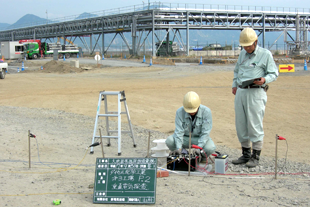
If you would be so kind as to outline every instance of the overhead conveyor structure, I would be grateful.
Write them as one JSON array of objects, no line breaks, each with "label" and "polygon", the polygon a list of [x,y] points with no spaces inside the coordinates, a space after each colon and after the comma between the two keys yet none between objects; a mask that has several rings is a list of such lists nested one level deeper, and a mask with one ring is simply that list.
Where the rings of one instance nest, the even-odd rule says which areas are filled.
[{"label": "overhead conveyor structure", "polygon": [[[197,4],[164,3],[160,2],[154,2],[148,4],[138,5],[93,13],[88,19],[85,15],[82,19],[73,17],[47,21],[33,25],[25,25],[21,28],[0,31],[0,41],[14,41],[22,39],[46,39],[62,37],[65,45],[65,40],[68,36],[75,40],[79,38],[91,53],[98,47],[101,38],[101,50],[103,54],[106,53],[115,37],[119,35],[132,55],[137,55],[146,43],[150,43],[152,50],[152,56],[156,56],[156,43],[171,40],[178,41],[179,45],[185,50],[187,55],[189,55],[189,30],[241,30],[246,27],[250,27],[258,31],[262,38],[262,46],[265,47],[265,33],[272,31],[284,31],[295,45],[300,45],[309,46],[307,39],[308,33],[310,26],[310,9],[301,9],[278,7],[248,6]],[[104,44],[105,34],[114,34],[114,37],[106,48]],[[126,39],[124,33],[131,32],[131,45]],[[163,38],[155,34],[158,31],[167,31]],[[292,38],[288,31],[296,31],[296,39]],[[179,30],[186,31],[184,40]],[[86,44],[85,37],[90,37],[89,46]],[[169,43],[166,50],[168,51]],[[298,36],[302,35],[302,39]]]}]

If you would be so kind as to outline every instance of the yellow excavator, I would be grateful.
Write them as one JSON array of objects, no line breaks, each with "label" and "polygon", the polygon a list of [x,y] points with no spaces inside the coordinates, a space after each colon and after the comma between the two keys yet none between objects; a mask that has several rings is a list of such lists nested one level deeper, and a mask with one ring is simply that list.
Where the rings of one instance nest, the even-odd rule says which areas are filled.
[{"label": "yellow excavator", "polygon": [[[66,41],[72,45],[74,45],[74,44],[70,39],[69,41],[66,37]],[[60,38],[63,39],[65,38],[62,37],[58,37],[58,42],[60,42]]]}]

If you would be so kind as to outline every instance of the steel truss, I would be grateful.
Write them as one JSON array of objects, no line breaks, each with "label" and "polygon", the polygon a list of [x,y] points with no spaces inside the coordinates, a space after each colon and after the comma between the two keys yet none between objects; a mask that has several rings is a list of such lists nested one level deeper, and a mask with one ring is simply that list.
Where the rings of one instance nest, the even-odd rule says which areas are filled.
[{"label": "steel truss", "polygon": [[[65,45],[65,40],[68,36],[75,39],[80,38],[85,46],[92,52],[96,48],[100,35],[102,39],[102,45],[101,50],[104,54],[108,50],[116,35],[119,34],[132,54],[137,55],[151,35],[152,55],[156,55],[155,41],[161,42],[165,39],[169,41],[169,31],[173,32],[173,40],[177,39],[181,46],[186,49],[188,56],[189,52],[189,30],[241,30],[246,27],[250,27],[260,32],[263,36],[263,47],[265,47],[265,32],[274,31],[295,31],[300,21],[302,25],[303,31],[309,31],[310,23],[310,13],[299,14],[292,12],[283,13],[279,12],[246,11],[211,10],[183,9],[174,9],[158,8],[133,12],[82,19],[42,25],[4,31],[0,31],[0,41],[14,41],[22,39],[48,39],[58,37],[63,37]],[[116,34],[105,51],[104,45],[104,34]],[[160,30],[165,30],[167,35],[162,39],[158,38],[155,32]],[[131,47],[123,34],[127,32],[131,32],[132,42]],[[92,35],[99,35],[97,39],[94,48],[92,45]],[[180,30],[186,30],[186,42],[184,43]],[[91,36],[90,46],[88,46],[83,36]],[[296,22],[296,17],[300,20]]]}]

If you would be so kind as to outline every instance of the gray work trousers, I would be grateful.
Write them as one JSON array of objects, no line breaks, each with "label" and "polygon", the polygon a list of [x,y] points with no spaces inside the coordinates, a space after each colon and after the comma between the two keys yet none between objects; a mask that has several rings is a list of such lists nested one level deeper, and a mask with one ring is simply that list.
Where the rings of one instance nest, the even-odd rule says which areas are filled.
[{"label": "gray work trousers", "polygon": [[[267,95],[263,88],[254,88],[244,89],[238,88],[235,98],[235,122],[237,134],[240,144],[241,142],[244,148],[247,143],[263,142],[264,133],[263,128],[263,121],[267,99]],[[261,146],[262,148],[262,144],[256,146]],[[261,150],[260,148],[255,150]]]}]

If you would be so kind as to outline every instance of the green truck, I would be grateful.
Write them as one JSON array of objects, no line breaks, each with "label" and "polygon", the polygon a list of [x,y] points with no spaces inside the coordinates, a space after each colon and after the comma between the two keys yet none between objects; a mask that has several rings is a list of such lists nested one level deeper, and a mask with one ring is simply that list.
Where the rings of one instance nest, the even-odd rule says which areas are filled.
[{"label": "green truck", "polygon": [[169,47],[168,49],[166,41],[161,41],[163,42],[157,42],[156,45],[157,51],[156,56],[176,56],[180,55],[180,48],[176,42],[169,41]]},{"label": "green truck", "polygon": [[40,57],[46,57],[53,56],[54,50],[58,51],[59,58],[63,58],[64,55],[67,58],[73,57],[77,57],[79,50],[78,46],[74,45],[62,45],[58,42],[56,43],[52,43],[42,42],[42,44],[40,40],[20,40],[19,42],[23,44],[24,44],[24,53],[28,59],[36,59]]}]

